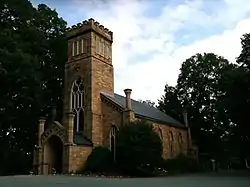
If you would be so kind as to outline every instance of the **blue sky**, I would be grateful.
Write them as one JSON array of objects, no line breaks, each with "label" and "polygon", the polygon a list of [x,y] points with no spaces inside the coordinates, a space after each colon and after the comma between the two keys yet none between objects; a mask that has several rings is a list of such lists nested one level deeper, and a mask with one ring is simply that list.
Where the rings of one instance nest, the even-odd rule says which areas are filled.
[{"label": "blue sky", "polygon": [[196,53],[211,52],[221,55],[233,62],[241,50],[240,41],[241,35],[250,31],[250,5],[249,0],[158,0],[151,1],[145,0],[58,0],[31,0],[34,5],[44,3],[54,9],[67,21],[69,26],[75,24],[91,17],[93,18],[114,32],[113,55],[113,63],[115,70],[115,91],[123,95],[123,88],[133,88],[132,97],[135,99],[151,100],[156,101],[163,93],[165,84],[175,85],[178,77],[180,67],[183,61]]}]

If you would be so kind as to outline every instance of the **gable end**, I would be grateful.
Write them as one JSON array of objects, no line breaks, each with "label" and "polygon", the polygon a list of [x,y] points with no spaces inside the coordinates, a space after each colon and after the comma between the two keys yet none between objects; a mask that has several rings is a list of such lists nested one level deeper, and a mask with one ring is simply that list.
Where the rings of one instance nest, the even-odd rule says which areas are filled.
[{"label": "gable end", "polygon": [[122,107],[116,103],[111,101],[112,100],[110,100],[103,95],[101,93],[101,101],[111,107],[115,110],[119,112],[123,112],[124,111],[123,107]]}]

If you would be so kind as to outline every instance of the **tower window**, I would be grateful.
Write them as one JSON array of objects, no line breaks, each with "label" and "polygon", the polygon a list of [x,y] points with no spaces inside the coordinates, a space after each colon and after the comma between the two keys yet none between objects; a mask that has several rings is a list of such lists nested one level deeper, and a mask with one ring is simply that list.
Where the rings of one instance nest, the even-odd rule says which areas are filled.
[{"label": "tower window", "polygon": [[105,50],[105,57],[108,58],[109,58],[109,47],[110,46],[106,45]]},{"label": "tower window", "polygon": [[98,52],[101,56],[102,54],[102,43],[103,42],[99,41],[99,47],[98,51],[99,50]]},{"label": "tower window", "polygon": [[111,58],[112,56],[112,52],[111,47],[108,47],[107,51],[108,49],[108,58]]},{"label": "tower window", "polygon": [[88,45],[88,40],[86,39],[84,39],[84,45],[83,52],[85,53],[89,53],[90,51],[90,49]]},{"label": "tower window", "polygon": [[100,54],[99,53],[99,42],[100,41],[96,40],[96,53]]},{"label": "tower window", "polygon": [[73,42],[72,45],[72,56],[75,56],[75,42]]},{"label": "tower window", "polygon": [[105,54],[105,45],[103,41],[102,43],[102,50],[101,53],[103,57]]},{"label": "tower window", "polygon": [[75,80],[72,86],[71,95],[71,107],[72,111],[75,113],[74,126],[74,130],[77,132],[81,131],[80,132],[84,130],[84,88],[82,79],[79,78]]},{"label": "tower window", "polygon": [[79,55],[79,47],[80,49],[79,41],[77,41],[76,44],[76,55]]},{"label": "tower window", "polygon": [[106,59],[107,57],[107,46],[104,42],[104,50],[103,55]]},{"label": "tower window", "polygon": [[85,40],[81,39],[81,53],[84,53],[83,49],[84,51],[84,41]]}]

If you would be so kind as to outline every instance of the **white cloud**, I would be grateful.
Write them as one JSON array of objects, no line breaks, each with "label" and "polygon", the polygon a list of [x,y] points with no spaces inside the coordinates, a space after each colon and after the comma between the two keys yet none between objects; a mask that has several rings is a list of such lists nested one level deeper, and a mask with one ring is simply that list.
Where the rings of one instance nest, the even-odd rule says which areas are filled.
[{"label": "white cloud", "polygon": [[230,23],[236,24],[240,19],[243,19],[246,15],[246,14],[250,12],[250,5],[249,0],[224,0],[224,1],[226,5],[225,7],[220,10],[222,11],[218,11],[218,17],[217,21],[221,23],[221,24],[230,25]]},{"label": "white cloud", "polygon": [[[75,1],[78,8],[74,15],[79,18],[82,12],[88,11],[87,17],[93,17],[106,27],[114,32],[113,55],[113,62],[116,74],[115,79],[115,91],[120,94],[123,94],[123,89],[128,87],[133,89],[132,97],[136,99],[149,99],[155,101],[163,94],[165,84],[175,85],[179,73],[179,69],[183,61],[187,58],[197,53],[208,52],[212,52],[225,57],[232,61],[239,53],[241,48],[240,43],[240,38],[243,33],[250,32],[250,20],[247,16],[250,12],[250,5],[249,0],[220,0],[209,1],[210,3],[206,5],[207,0],[193,0],[185,1],[175,6],[171,6],[167,4],[162,8],[162,12],[156,17],[145,16],[146,11],[151,11],[152,1],[139,1],[131,0],[113,1],[109,4],[96,3],[96,1],[91,1],[85,2],[82,9],[82,1]],[[196,33],[204,32],[208,29],[216,31],[219,27],[219,33],[198,40],[190,41],[188,44],[180,45],[182,38],[176,38],[174,34],[189,26],[203,30],[197,30]],[[141,55],[150,56],[149,60],[140,60]],[[191,33],[183,33],[183,37],[188,37]],[[129,61],[136,59],[139,61]]]},{"label": "white cloud", "polygon": [[[240,37],[245,33],[250,31],[250,19],[245,19],[247,20],[240,21],[237,25],[234,30],[227,30],[220,34],[211,36],[202,40],[193,43],[188,45],[178,47],[170,56],[168,53],[162,53],[154,56],[156,57],[148,62],[137,64],[133,66],[133,70],[130,79],[134,81],[138,77],[138,81],[132,83],[136,85],[133,94],[138,98],[146,99],[151,98],[155,100],[161,96],[159,95],[163,92],[164,86],[166,82],[171,85],[175,85],[178,77],[180,67],[183,61],[196,53],[211,52],[218,54],[223,56],[232,62],[235,61],[235,57],[237,57],[241,50]],[[139,69],[141,70],[139,76],[135,71]],[[149,89],[147,88],[151,85],[152,87]],[[143,77],[141,80],[139,77]],[[142,81],[141,85],[139,81]],[[145,82],[143,84],[142,80]]]}]

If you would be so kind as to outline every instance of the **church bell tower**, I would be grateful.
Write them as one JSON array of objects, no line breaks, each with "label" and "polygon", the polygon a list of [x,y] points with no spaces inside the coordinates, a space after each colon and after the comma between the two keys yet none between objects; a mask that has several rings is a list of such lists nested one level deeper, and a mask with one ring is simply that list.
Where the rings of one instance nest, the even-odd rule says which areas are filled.
[{"label": "church bell tower", "polygon": [[[91,140],[94,145],[102,145],[102,123],[101,100],[100,92],[105,92],[114,95],[114,75],[112,63],[112,51],[113,33],[93,19],[91,18],[71,27],[67,29],[66,35],[68,42],[68,59],[65,65],[64,86],[64,111],[63,122],[69,133],[68,138],[68,142],[73,142],[74,137],[77,133],[90,140]],[[74,120],[70,120],[70,112],[74,112]]]}]

